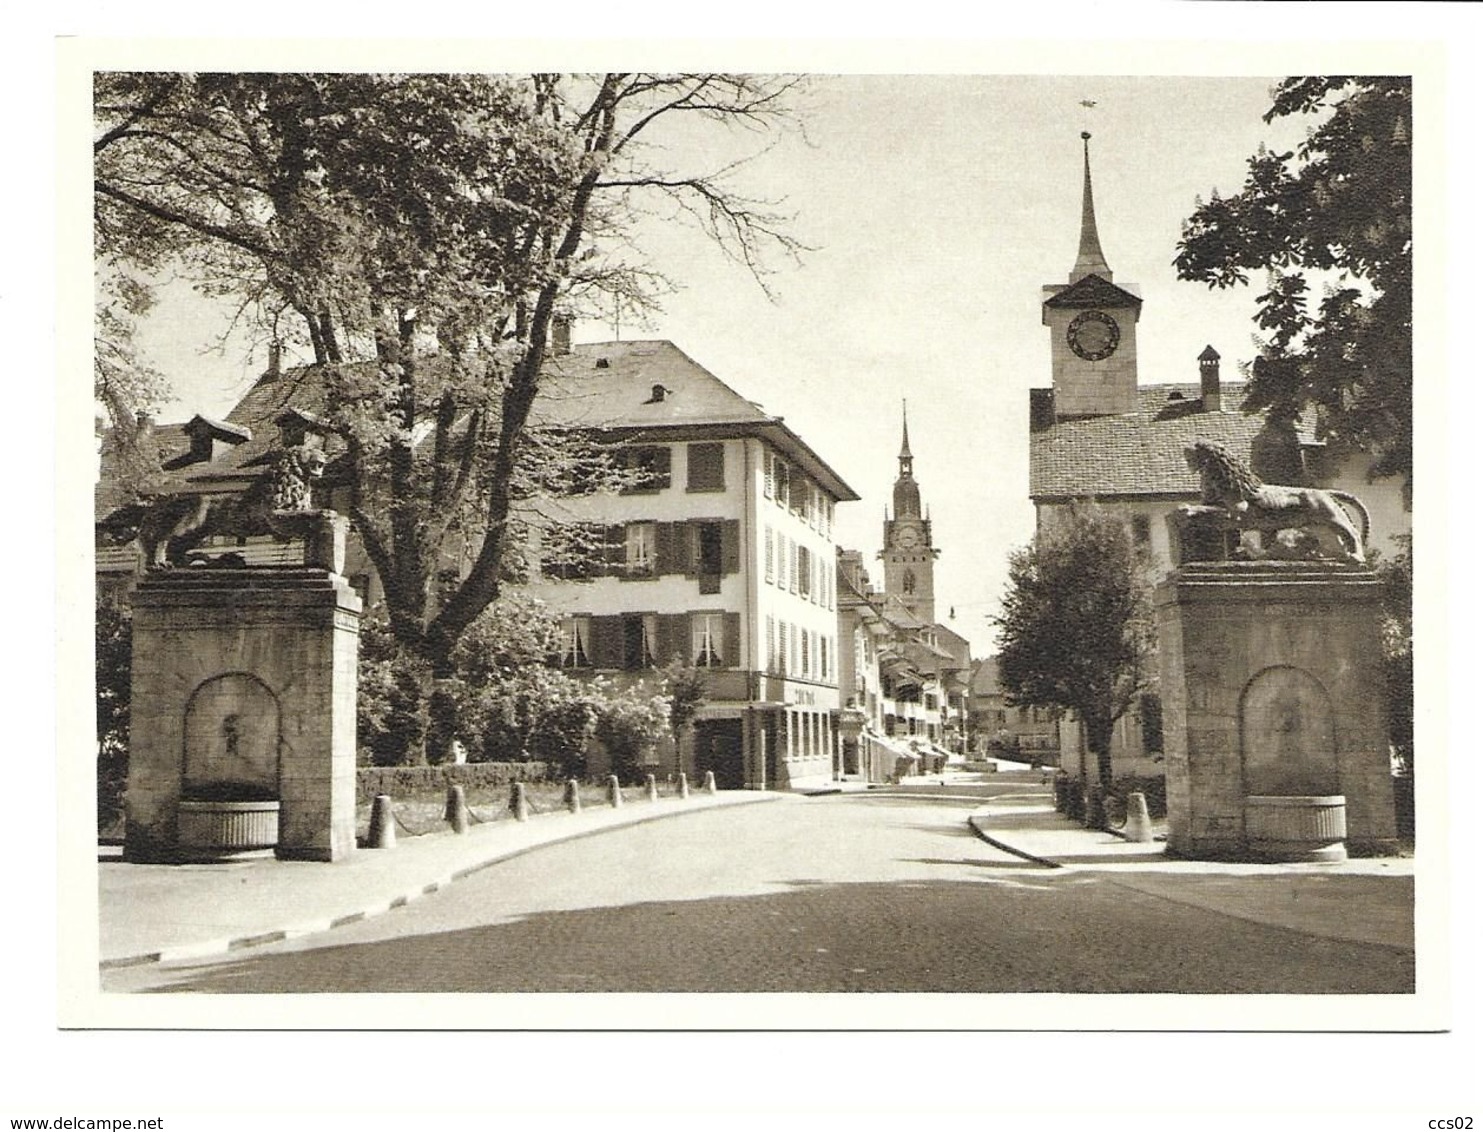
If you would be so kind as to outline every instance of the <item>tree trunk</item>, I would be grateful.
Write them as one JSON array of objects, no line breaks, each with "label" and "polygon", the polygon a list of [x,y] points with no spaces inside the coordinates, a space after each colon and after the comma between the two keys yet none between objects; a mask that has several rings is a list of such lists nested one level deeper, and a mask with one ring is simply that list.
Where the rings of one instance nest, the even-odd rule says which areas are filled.
[{"label": "tree trunk", "polygon": [[1090,828],[1106,828],[1106,818],[1103,800],[1111,790],[1113,777],[1111,751],[1113,720],[1105,713],[1082,713],[1088,748],[1097,760],[1097,781],[1088,790],[1088,797],[1084,822]]},{"label": "tree trunk", "polygon": [[425,756],[427,764],[436,765],[449,761],[453,743],[457,736],[458,718],[455,700],[449,688],[449,682],[455,674],[451,659],[445,656],[433,660],[433,678],[428,701],[428,723],[425,741]]}]

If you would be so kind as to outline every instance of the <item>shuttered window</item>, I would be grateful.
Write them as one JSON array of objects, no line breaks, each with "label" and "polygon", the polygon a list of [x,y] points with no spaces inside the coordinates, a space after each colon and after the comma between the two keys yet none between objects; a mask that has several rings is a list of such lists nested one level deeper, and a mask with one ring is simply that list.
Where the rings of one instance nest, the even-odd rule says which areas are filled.
[{"label": "shuttered window", "polygon": [[787,507],[790,499],[790,470],[787,464],[780,458],[774,458],[774,488],[777,504],[781,507]]},{"label": "shuttered window", "polygon": [[724,443],[692,443],[687,446],[687,491],[693,492],[708,491],[721,491],[725,488],[724,465]]},{"label": "shuttered window", "polygon": [[630,671],[653,667],[657,664],[656,652],[657,644],[657,614],[628,614],[622,616],[622,667]]},{"label": "shuttered window", "polygon": [[814,571],[810,553],[807,547],[798,545],[796,571],[798,580],[797,591],[802,596],[807,597],[811,596]]},{"label": "shuttered window", "polygon": [[635,446],[621,450],[616,461],[626,474],[626,481],[620,489],[623,494],[655,493],[669,487],[671,483],[671,449],[667,446]]},{"label": "shuttered window", "polygon": [[788,561],[789,587],[790,593],[799,593],[798,554],[798,548],[794,540],[790,538],[788,542],[789,552],[787,556]]},{"label": "shuttered window", "polygon": [[766,526],[764,532],[764,573],[765,581],[770,584],[774,582],[775,575],[774,562],[774,546],[773,531],[770,526]]},{"label": "shuttered window", "polygon": [[764,498],[771,499],[774,494],[774,462],[771,455],[764,452],[762,460],[763,472],[763,490]]},{"label": "shuttered window", "polygon": [[776,649],[776,625],[775,618],[769,614],[766,618],[766,651],[763,661],[764,668],[770,672],[775,670]]},{"label": "shuttered window", "polygon": [[805,629],[801,635],[801,676],[810,677],[810,644],[811,632]]}]

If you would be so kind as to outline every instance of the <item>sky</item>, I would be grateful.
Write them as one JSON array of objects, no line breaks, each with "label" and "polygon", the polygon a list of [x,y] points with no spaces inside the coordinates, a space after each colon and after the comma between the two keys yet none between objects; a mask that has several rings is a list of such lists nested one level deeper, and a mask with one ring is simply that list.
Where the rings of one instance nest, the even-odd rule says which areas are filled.
[{"label": "sky", "polygon": [[[1145,298],[1138,336],[1140,382],[1198,381],[1196,356],[1214,344],[1229,380],[1252,355],[1254,288],[1220,292],[1176,279],[1172,265],[1182,221],[1212,189],[1235,193],[1258,143],[1291,144],[1302,127],[1262,123],[1275,77],[1197,78],[927,75],[816,75],[797,101],[800,128],[771,135],[673,133],[652,138],[675,169],[704,170],[757,154],[735,177],[737,190],[778,201],[794,235],[809,248],[798,264],[774,256],[767,293],[690,224],[659,214],[635,232],[637,246],[680,288],[645,325],[620,324],[622,338],[668,338],[744,396],[785,419],[862,497],[837,510],[840,545],[862,549],[880,582],[881,519],[896,475],[903,399],[909,415],[915,470],[940,552],[936,583],[938,619],[971,641],[975,656],[994,652],[993,615],[1004,592],[1007,554],[1033,537],[1034,515],[1027,497],[1028,389],[1050,384],[1050,332],[1039,323],[1040,286],[1065,281],[1077,254],[1082,194],[1082,130],[1091,131],[1091,163],[1100,240],[1116,281]],[[207,349],[226,326],[221,312],[182,285],[168,287],[140,342],[177,391],[161,420],[224,414],[265,366],[266,356],[235,337],[220,352]],[[578,323],[576,342],[612,339],[612,322]]]}]

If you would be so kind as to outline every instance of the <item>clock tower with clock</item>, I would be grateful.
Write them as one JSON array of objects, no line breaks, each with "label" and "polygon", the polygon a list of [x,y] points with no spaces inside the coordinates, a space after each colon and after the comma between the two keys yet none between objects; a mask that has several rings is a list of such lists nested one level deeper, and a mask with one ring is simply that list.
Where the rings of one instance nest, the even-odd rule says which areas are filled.
[{"label": "clock tower with clock", "polygon": [[902,444],[898,458],[899,472],[893,491],[893,507],[884,524],[884,547],[880,555],[883,561],[885,592],[892,603],[927,624],[935,623],[934,565],[939,553],[932,543],[930,519],[923,512],[919,488],[912,471],[913,457],[910,449],[905,406],[903,401]]},{"label": "clock tower with clock", "polygon": [[1137,375],[1136,326],[1143,301],[1136,294],[1112,283],[1113,275],[1100,247],[1093,203],[1089,153],[1090,134],[1083,132],[1084,158],[1083,205],[1078,255],[1067,285],[1055,284],[1043,287],[1042,322],[1051,332],[1054,409],[1056,420],[1134,412],[1136,407]]}]

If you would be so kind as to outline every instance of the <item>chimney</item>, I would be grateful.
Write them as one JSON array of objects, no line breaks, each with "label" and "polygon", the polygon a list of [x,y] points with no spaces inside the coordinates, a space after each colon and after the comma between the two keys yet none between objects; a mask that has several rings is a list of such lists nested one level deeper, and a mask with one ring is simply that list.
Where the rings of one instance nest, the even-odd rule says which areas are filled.
[{"label": "chimney", "polygon": [[553,354],[559,356],[569,355],[571,351],[571,319],[569,315],[562,314],[554,316],[552,321],[551,344]]},{"label": "chimney", "polygon": [[275,339],[270,343],[267,368],[264,377],[270,380],[274,380],[281,376],[281,343]]},{"label": "chimney", "polygon": [[1198,357],[1201,388],[1202,412],[1221,412],[1221,397],[1219,367],[1220,354],[1208,344]]}]

